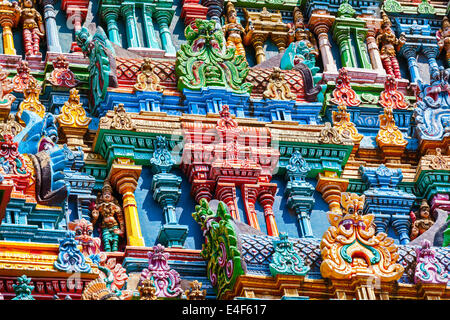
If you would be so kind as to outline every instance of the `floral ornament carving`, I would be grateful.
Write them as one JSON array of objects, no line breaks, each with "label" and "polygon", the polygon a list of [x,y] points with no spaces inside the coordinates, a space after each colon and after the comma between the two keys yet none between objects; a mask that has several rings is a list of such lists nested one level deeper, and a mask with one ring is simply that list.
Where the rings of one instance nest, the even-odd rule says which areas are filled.
[{"label": "floral ornament carving", "polygon": [[72,88],[78,85],[79,81],[76,79],[75,75],[69,68],[69,63],[63,54],[57,56],[56,60],[53,61],[53,70],[49,76],[48,81],[54,86],[59,87],[63,87]]},{"label": "floral ornament carving", "polygon": [[323,261],[320,268],[323,278],[340,279],[350,279],[359,275],[374,276],[384,282],[396,281],[402,276],[404,269],[400,264],[396,263],[398,256],[397,247],[392,239],[382,232],[375,235],[374,215],[371,214],[363,215],[363,211],[365,196],[359,196],[355,194],[346,193],[342,193],[341,200],[342,214],[333,212],[328,212],[328,219],[331,225],[325,233],[320,244],[321,252]]},{"label": "floral ornament carving", "polygon": [[205,87],[212,86],[223,87],[228,88],[236,93],[249,93],[252,87],[252,83],[244,82],[249,72],[249,68],[244,56],[241,55],[235,56],[235,48],[229,46],[223,54],[222,50],[225,41],[223,33],[220,29],[216,29],[216,21],[212,20],[203,20],[197,19],[195,22],[187,26],[185,30],[186,44],[181,45],[181,49],[177,53],[176,67],[175,69],[178,76],[178,89],[181,91],[185,89],[196,90],[200,90]]},{"label": "floral ornament carving", "polygon": [[310,167],[307,162],[302,156],[300,151],[296,150],[292,155],[290,159],[289,158],[289,163],[286,167],[287,174],[291,176],[294,176],[298,179],[294,179],[297,180],[304,181],[307,175],[311,168]]},{"label": "floral ornament carving", "polygon": [[23,127],[15,120],[15,116],[9,113],[7,121],[4,123],[0,123],[0,130],[5,136],[5,134],[10,135],[14,137],[15,136],[20,132],[22,131]]},{"label": "floral ornament carving", "polygon": [[153,91],[162,92],[163,90],[160,84],[160,80],[158,76],[154,72],[152,64],[150,58],[144,58],[144,60],[137,75],[136,83],[133,87],[138,91]]},{"label": "floral ornament carving", "polygon": [[333,127],[337,130],[339,134],[343,136],[348,137],[356,144],[360,142],[364,136],[358,133],[358,131],[354,124],[350,120],[350,115],[347,111],[347,107],[343,104],[339,104],[338,107],[338,111],[333,111],[332,113],[333,123]]},{"label": "floral ornament carving", "polygon": [[430,85],[419,82],[419,93],[414,114],[417,125],[416,129],[419,135],[422,140],[442,140],[443,137],[450,135],[450,122],[449,118],[450,112],[450,99],[449,95],[450,91],[449,81],[450,75],[450,69],[445,69],[441,66],[438,70],[434,70],[431,76]]},{"label": "floral ornament carving", "polygon": [[436,148],[436,155],[431,155],[426,157],[429,157],[429,165],[431,169],[438,170],[450,170],[450,158],[447,158],[442,155],[442,151],[441,148]]},{"label": "floral ornament carving", "polygon": [[67,126],[79,128],[87,128],[90,122],[91,122],[91,118],[88,118],[84,109],[80,102],[80,98],[79,91],[75,88],[71,88],[69,96],[69,100],[65,102],[61,110],[60,116],[58,115],[57,119],[60,126]]},{"label": "floral ornament carving", "polygon": [[192,214],[196,222],[200,224],[203,234],[205,238],[205,242],[202,246],[201,256],[207,261],[207,273],[212,285],[217,289],[217,297],[219,298],[226,292],[232,289],[238,277],[244,273],[240,251],[238,250],[237,237],[236,232],[233,225],[231,216],[228,212],[227,207],[223,202],[219,202],[217,211],[213,212],[208,203],[205,199],[200,199],[200,204],[196,206],[196,211]]},{"label": "floral ornament carving", "polygon": [[269,79],[266,90],[263,93],[263,97],[267,99],[282,100],[295,100],[297,95],[291,93],[290,86],[284,78],[284,76],[280,68],[274,67]]},{"label": "floral ornament carving", "polygon": [[14,85],[11,79],[8,78],[8,72],[6,71],[0,66],[0,109],[5,109],[9,112],[11,108],[11,104],[16,100],[16,97],[12,94],[10,93],[14,90]]},{"label": "floral ornament carving", "polygon": [[109,290],[122,300],[126,300],[132,297],[132,293],[130,290],[124,290],[128,277],[126,270],[121,264],[117,262],[116,258],[110,258],[103,252],[102,252],[94,256],[90,256],[91,260],[95,263],[100,271],[99,278],[103,280]]},{"label": "floral ornament carving", "polygon": [[446,284],[449,280],[449,275],[448,273],[438,259],[435,258],[435,252],[431,246],[430,242],[426,239],[421,242],[421,248],[415,248],[417,258],[414,279],[415,283]]},{"label": "floral ornament carving", "polygon": [[24,96],[24,100],[20,104],[16,116],[20,119],[22,114],[24,110],[28,110],[34,112],[43,118],[45,113],[45,108],[43,104],[39,100],[39,96],[41,92],[41,87],[38,83],[34,78],[30,78],[28,82],[27,86],[23,91]]},{"label": "floral ornament carving", "polygon": [[376,137],[376,141],[378,145],[381,149],[392,147],[397,147],[403,150],[409,142],[404,139],[402,132],[398,128],[395,123],[392,107],[387,107],[383,109],[385,114],[379,115],[380,123],[380,128]]},{"label": "floral ornament carving", "polygon": [[19,64],[17,67],[17,74],[13,77],[12,81],[14,85],[14,92],[23,93],[24,89],[28,87],[28,82],[32,79],[37,80],[30,74],[30,70],[28,62],[25,60],[20,60]]},{"label": "floral ornament carving", "polygon": [[339,71],[338,77],[336,80],[336,84],[335,88],[332,93],[333,98],[329,101],[337,105],[345,104],[344,105],[353,107],[362,104],[358,97],[355,91],[351,88],[350,81],[351,79],[346,68],[341,68]]},{"label": "floral ornament carving", "polygon": [[110,127],[110,128],[120,130],[134,130],[135,128],[135,124],[132,119],[131,117],[126,111],[123,104],[121,103],[114,107],[113,116],[111,120]]},{"label": "floral ornament carving", "polygon": [[168,149],[168,142],[164,136],[157,136],[155,144],[155,151],[152,158],[151,157],[150,162],[155,173],[168,173],[171,169],[175,162],[171,154]]},{"label": "floral ornament carving", "polygon": [[273,262],[269,264],[269,266],[271,273],[274,277],[278,274],[296,275],[301,276],[305,276],[310,269],[309,267],[305,265],[303,260],[294,249],[293,243],[289,241],[286,233],[281,233],[279,239],[280,240],[273,240],[273,244],[275,251],[272,256]]},{"label": "floral ornament carving", "polygon": [[75,233],[72,231],[67,231],[66,238],[60,241],[58,257],[54,264],[55,269],[66,272],[84,272],[86,273],[91,271],[91,265],[87,264],[84,256],[78,248],[78,243],[75,239]]},{"label": "floral ornament carving", "polygon": [[85,257],[89,257],[91,255],[100,254],[100,248],[101,242],[100,238],[93,237],[93,226],[91,222],[83,218],[82,219],[73,221],[68,223],[69,230],[75,232],[75,238],[82,247],[81,251]]},{"label": "floral ornament carving", "polygon": [[17,283],[13,284],[13,288],[16,295],[12,300],[35,300],[33,296],[31,294],[34,289],[34,286],[30,285],[31,279],[26,276],[27,275],[23,275],[17,278]]},{"label": "floral ornament carving", "polygon": [[342,144],[343,142],[341,134],[339,133],[337,129],[331,126],[331,124],[332,123],[326,122],[323,129],[321,131],[319,137],[318,142],[324,144]]},{"label": "floral ornament carving", "polygon": [[185,293],[187,300],[205,300],[206,296],[206,290],[201,290],[202,286],[202,282],[200,282],[196,280],[193,281],[189,283],[190,287],[190,290],[186,290]]},{"label": "floral ornament carving", "polygon": [[29,176],[30,174],[27,169],[23,156],[18,152],[18,143],[13,141],[13,136],[6,134],[2,134],[3,139],[0,143],[0,173],[4,175],[8,175],[15,176],[16,179],[13,176],[13,180],[19,179],[19,176],[22,176],[22,180]]},{"label": "floral ornament carving", "polygon": [[82,294],[81,299],[84,300],[119,300],[119,297],[108,288],[106,284],[102,279],[98,278],[89,283],[85,288]]},{"label": "floral ornament carving", "polygon": [[170,268],[168,264],[169,253],[165,251],[165,247],[160,244],[153,247],[153,251],[148,252],[148,268],[144,269],[141,274],[140,279],[142,281],[149,279],[153,280],[155,284],[157,297],[172,298],[179,297],[183,292],[180,285],[181,281],[179,273],[175,270]]},{"label": "floral ornament carving", "polygon": [[379,104],[385,108],[388,107],[395,109],[408,109],[408,104],[405,100],[405,98],[403,94],[397,90],[397,81],[393,75],[388,75],[384,85],[385,89],[380,95]]},{"label": "floral ornament carving", "polygon": [[140,300],[157,300],[158,296],[156,294],[156,288],[152,279],[146,279],[142,280],[140,285],[138,286],[138,290],[140,294]]}]

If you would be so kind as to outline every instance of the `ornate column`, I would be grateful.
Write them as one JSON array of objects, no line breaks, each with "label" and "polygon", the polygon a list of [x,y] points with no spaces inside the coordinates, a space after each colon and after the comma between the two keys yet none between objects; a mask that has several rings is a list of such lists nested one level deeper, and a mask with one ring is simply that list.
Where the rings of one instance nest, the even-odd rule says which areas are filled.
[{"label": "ornate column", "polygon": [[150,161],[154,175],[152,181],[153,199],[162,207],[164,212],[165,222],[161,227],[157,238],[159,242],[166,246],[173,247],[183,247],[188,231],[188,227],[184,225],[179,225],[175,209],[181,195],[181,186],[182,178],[169,172],[175,162],[171,154],[168,149],[168,144],[166,138],[162,136],[157,136],[155,150]]},{"label": "ornate column", "polygon": [[181,10],[180,18],[184,19],[185,26],[186,26],[192,23],[197,19],[206,20],[207,12],[208,12],[208,8],[200,4],[198,0],[184,0],[183,3],[182,12]]},{"label": "ornate column", "polygon": [[248,223],[249,225],[258,230],[260,230],[260,228],[255,209],[255,204],[257,199],[258,185],[252,185],[244,184],[241,188],[242,192],[241,192],[244,198],[245,209]]},{"label": "ornate column", "polygon": [[300,229],[300,237],[313,237],[313,234],[310,222],[310,214],[315,202],[313,196],[315,189],[311,184],[305,181],[305,179],[310,169],[309,165],[307,163],[302,157],[300,151],[294,152],[289,161],[289,164],[286,168],[286,174],[287,186],[285,190],[285,194],[287,198],[287,206],[291,209],[295,210],[298,218]]},{"label": "ornate column", "polygon": [[108,37],[110,41],[118,45],[121,45],[119,34],[119,31],[117,23],[118,15],[119,17],[120,7],[118,6],[108,5],[104,5],[100,8],[101,14],[107,26]]},{"label": "ornate column", "polygon": [[207,7],[207,13],[206,17],[209,19],[216,21],[216,26],[217,24],[220,28],[221,23],[220,18],[222,15],[223,10],[224,6],[224,0],[201,0],[201,5]]},{"label": "ornate column", "polygon": [[8,2],[2,2],[0,5],[0,24],[2,28],[4,54],[11,55],[16,55],[16,49],[14,48],[14,44],[12,30],[13,27],[17,26],[20,16],[20,10],[18,6],[14,6]]},{"label": "ornate column", "polygon": [[336,172],[328,171],[324,171],[323,173],[319,173],[319,178],[316,186],[316,190],[322,193],[323,200],[328,203],[330,211],[338,213],[342,213],[340,206],[341,196],[341,192],[346,191],[348,184],[348,180],[339,178]]},{"label": "ornate column", "polygon": [[[77,34],[81,30],[83,21],[86,19],[89,4],[89,0],[63,0],[61,4],[61,9],[65,11],[67,15],[67,19],[72,22],[74,29],[74,33]],[[72,43],[71,50],[73,52],[81,52],[81,50],[75,41]],[[56,30],[56,20],[55,23],[55,32]],[[47,34],[49,33],[47,30]],[[47,1],[49,0],[42,0]]]},{"label": "ornate column", "polygon": [[164,8],[157,8],[157,11],[155,12],[157,21],[159,25],[160,31],[160,36],[163,50],[165,50],[167,54],[172,55],[176,55],[176,50],[172,42],[171,35],[169,28],[171,22],[174,14],[174,9]]},{"label": "ornate column", "polygon": [[430,74],[432,74],[434,70],[439,70],[439,67],[436,60],[436,57],[439,56],[439,48],[437,45],[433,46],[430,45],[426,46],[422,45],[422,51],[427,58],[428,61]]},{"label": "ornate column", "polygon": [[[41,0],[41,4],[43,5],[44,9],[44,17],[46,30],[47,46],[47,50],[50,52],[54,52],[61,53],[62,51],[59,41],[57,26],[55,16],[56,18],[56,12],[54,7],[56,0]],[[62,1],[62,6],[63,6],[66,1]]]},{"label": "ornate column", "polygon": [[122,3],[122,5],[120,8],[122,16],[125,18],[126,30],[127,34],[128,46],[132,48],[139,47],[141,47],[138,35],[136,23],[135,10],[135,4],[133,3]]},{"label": "ornate column", "polygon": [[350,27],[342,26],[335,28],[333,34],[337,43],[338,44],[341,56],[341,62],[344,67],[355,67],[353,68],[359,67],[357,63],[356,58],[353,54],[351,46],[351,38],[350,31],[351,33]]},{"label": "ornate column", "polygon": [[359,55],[362,66],[362,68],[367,69],[372,69],[372,67],[367,50],[367,47],[365,42],[367,35],[367,30],[360,28],[359,27],[356,31],[356,41],[357,45],[356,48]]},{"label": "ornate column", "polygon": [[152,16],[155,11],[155,5],[152,5],[144,4],[143,8],[144,26],[144,30],[145,32],[147,45],[151,48],[156,49],[160,49],[160,46],[157,40],[156,34],[154,28]]},{"label": "ornate column", "polygon": [[235,185],[232,183],[218,183],[216,189],[216,197],[219,201],[223,201],[227,206],[230,214],[233,218],[234,219],[239,221],[240,219],[238,211],[238,209],[236,201],[236,194]]},{"label": "ornate column", "polygon": [[421,79],[418,66],[416,57],[417,55],[417,50],[418,49],[413,46],[405,44],[401,49],[399,53],[399,54],[404,56],[407,60],[411,78],[411,83],[416,83]]},{"label": "ornate column", "polygon": [[331,45],[328,36],[328,32],[330,28],[334,21],[335,17],[330,15],[325,11],[315,11],[311,16],[309,23],[311,28],[318,38],[318,42],[324,68],[324,72],[328,72],[337,73],[337,67],[332,54],[331,49]]},{"label": "ornate column", "polygon": [[265,41],[267,40],[267,35],[262,34],[254,33],[251,39],[251,43],[253,46],[255,50],[256,65],[257,64],[259,64],[265,61],[265,54],[263,46]]},{"label": "ornate column", "polygon": [[360,18],[366,21],[366,27],[368,28],[367,35],[366,39],[368,52],[370,57],[371,63],[373,69],[381,74],[386,74],[382,63],[378,46],[376,42],[376,38],[375,37],[377,33],[380,26],[380,19],[375,19],[371,16],[365,16]]},{"label": "ornate column", "polygon": [[267,232],[269,236],[278,236],[279,234],[278,229],[276,224],[273,210],[274,196],[277,190],[277,185],[273,183],[260,183],[260,188],[258,196],[259,201],[263,207],[266,224]]},{"label": "ornate column", "polygon": [[134,194],[142,168],[141,166],[134,165],[134,160],[117,158],[112,165],[110,171],[108,178],[112,186],[123,196],[123,205],[125,220],[127,239],[127,245],[132,246],[145,246],[144,240],[142,236],[140,224],[138,215],[137,206]]}]

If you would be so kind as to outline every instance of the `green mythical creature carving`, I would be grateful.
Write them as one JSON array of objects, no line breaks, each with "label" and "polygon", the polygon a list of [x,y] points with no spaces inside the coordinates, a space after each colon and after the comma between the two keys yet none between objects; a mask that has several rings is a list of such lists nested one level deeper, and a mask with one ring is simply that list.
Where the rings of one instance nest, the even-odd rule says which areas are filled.
[{"label": "green mythical creature carving", "polygon": [[209,206],[208,201],[201,199],[200,204],[196,206],[196,211],[192,215],[197,223],[199,223],[205,237],[205,242],[202,246],[201,256],[208,262],[207,267],[208,276],[212,285],[217,289],[217,297],[219,298],[226,292],[232,290],[234,284],[239,276],[244,274],[243,263],[240,252],[237,247],[237,235],[232,220],[231,216],[227,211],[227,207],[223,202],[219,202],[216,214]]},{"label": "green mythical creature carving", "polygon": [[225,41],[223,33],[220,29],[215,28],[216,22],[211,20],[210,21],[197,19],[194,24],[188,25],[185,30],[185,36],[187,40],[187,44],[183,44],[177,53],[176,68],[176,73],[179,77],[178,82],[178,88],[181,92],[184,89],[199,90],[204,87],[212,86],[229,88],[236,93],[250,93],[252,87],[252,83],[244,82],[250,69],[243,55],[234,56],[235,48],[227,48],[224,53],[223,50]]}]

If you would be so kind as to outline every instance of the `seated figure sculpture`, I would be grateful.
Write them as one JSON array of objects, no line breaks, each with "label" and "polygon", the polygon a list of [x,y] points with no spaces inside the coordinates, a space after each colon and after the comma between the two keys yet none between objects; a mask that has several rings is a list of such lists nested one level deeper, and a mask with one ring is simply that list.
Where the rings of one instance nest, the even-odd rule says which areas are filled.
[{"label": "seated figure sculpture", "polygon": [[410,216],[411,214],[412,225],[410,237],[411,240],[415,239],[429,229],[435,223],[431,217],[430,212],[430,208],[426,200],[427,199],[423,199],[419,210],[415,213],[411,211]]},{"label": "seated figure sculpture", "polygon": [[91,213],[92,217],[91,221],[94,226],[101,217],[101,222],[100,226],[102,235],[102,240],[104,251],[109,252],[114,251],[118,251],[119,239],[124,236],[124,219],[122,209],[118,202],[112,194],[112,188],[109,182],[105,181],[101,194],[98,197],[96,203],[92,205],[91,209],[92,209]]}]

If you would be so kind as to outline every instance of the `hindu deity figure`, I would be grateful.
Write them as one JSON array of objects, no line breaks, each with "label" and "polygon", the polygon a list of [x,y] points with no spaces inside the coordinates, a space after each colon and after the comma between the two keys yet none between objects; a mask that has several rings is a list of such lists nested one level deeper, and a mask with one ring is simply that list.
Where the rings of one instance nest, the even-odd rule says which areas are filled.
[{"label": "hindu deity figure", "polygon": [[42,17],[40,13],[35,9],[35,0],[20,0],[21,14],[21,21],[23,25],[23,38],[26,56],[41,56],[39,49],[40,39],[44,37],[45,31]]},{"label": "hindu deity figure", "polygon": [[378,47],[380,48],[381,57],[383,65],[387,74],[390,75],[394,75],[396,79],[401,79],[400,68],[396,56],[396,52],[399,51],[406,41],[405,33],[402,33],[398,39],[396,37],[394,33],[391,28],[392,24],[385,12],[383,10],[382,15],[383,21],[381,25],[381,29],[376,39]]},{"label": "hindu deity figure", "polygon": [[293,12],[294,22],[291,26],[290,30],[288,32],[289,38],[289,42],[296,42],[303,41],[307,46],[307,47],[311,48],[310,54],[312,54],[317,58],[319,54],[318,48],[316,40],[314,36],[305,26],[304,22],[304,18],[299,7],[296,7]]},{"label": "hindu deity figure", "polygon": [[437,30],[436,36],[438,40],[438,44],[440,51],[445,50],[447,65],[450,66],[450,24],[449,20],[447,16],[446,15],[443,19],[442,23],[442,27],[438,32]]},{"label": "hindu deity figure", "polygon": [[411,240],[415,239],[429,229],[435,223],[431,217],[430,212],[430,208],[426,200],[427,199],[423,199],[419,210],[415,213],[411,211],[412,227],[410,237]]},{"label": "hindu deity figure", "polygon": [[118,250],[119,238],[124,236],[124,219],[122,209],[118,202],[112,194],[112,188],[109,182],[105,181],[102,191],[95,204],[93,204],[91,213],[92,217],[91,221],[94,226],[101,215],[102,220],[101,225],[103,246],[105,251],[109,252]]},{"label": "hindu deity figure", "polygon": [[226,46],[236,48],[235,56],[242,55],[245,59],[245,52],[244,45],[249,45],[253,32],[254,28],[250,20],[247,31],[241,24],[237,22],[237,13],[234,6],[231,2],[228,2],[226,6],[226,23],[223,27],[223,31],[226,39]]}]

